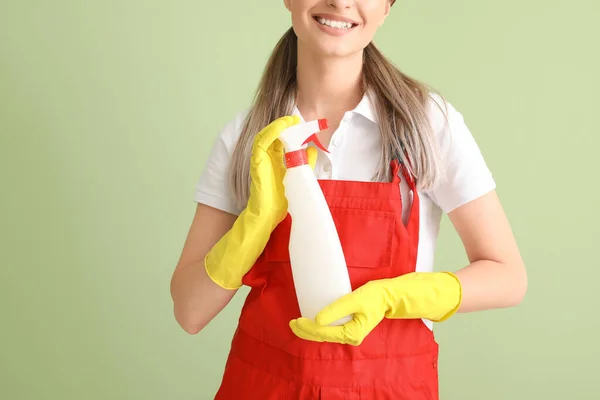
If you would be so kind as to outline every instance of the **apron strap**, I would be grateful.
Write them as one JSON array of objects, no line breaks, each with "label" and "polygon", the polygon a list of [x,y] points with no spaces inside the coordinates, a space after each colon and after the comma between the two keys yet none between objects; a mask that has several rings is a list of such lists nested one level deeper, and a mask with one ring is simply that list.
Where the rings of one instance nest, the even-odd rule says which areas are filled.
[{"label": "apron strap", "polygon": [[392,176],[392,183],[397,184],[401,183],[401,179],[399,174],[401,169],[402,169],[399,160],[395,159],[393,159],[390,164]]},{"label": "apron strap", "polygon": [[401,183],[401,179],[400,172],[401,172],[409,187],[411,191],[416,191],[416,185],[415,178],[409,172],[404,163],[400,162],[397,158],[391,161],[392,179],[392,183],[397,184]]},{"label": "apron strap", "polygon": [[401,163],[401,167],[402,173],[411,191],[416,191],[416,184],[414,176],[409,172],[404,163]]},{"label": "apron strap", "polygon": [[393,184],[398,186],[398,191],[400,195],[400,199],[402,199],[400,184],[401,181],[400,172],[406,181],[412,196],[408,219],[405,226],[407,229],[410,236],[418,240],[420,223],[419,219],[420,211],[420,201],[417,190],[415,177],[411,174],[409,172],[404,163],[403,163],[396,159],[392,161],[391,165],[393,176]]}]

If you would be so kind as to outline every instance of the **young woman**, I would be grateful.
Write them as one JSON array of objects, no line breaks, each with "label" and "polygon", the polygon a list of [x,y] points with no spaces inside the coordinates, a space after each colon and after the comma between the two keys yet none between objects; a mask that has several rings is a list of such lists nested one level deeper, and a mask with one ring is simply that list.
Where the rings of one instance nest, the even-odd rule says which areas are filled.
[{"label": "young woman", "polygon": [[[234,338],[217,399],[359,399],[430,400],[438,398],[437,358],[438,350],[431,326],[456,314],[518,305],[526,293],[527,281],[524,265],[495,190],[495,182],[461,114],[424,85],[404,75],[383,56],[372,42],[373,36],[386,19],[394,0],[284,0],[294,27],[285,33],[272,53],[251,109],[238,114],[222,131],[214,146],[196,189],[197,210],[172,281],[175,318],[188,333],[197,333],[220,312],[243,284],[250,287]],[[317,134],[330,153],[308,146],[307,153],[331,209],[342,242],[354,291],[322,310],[313,321],[300,317],[287,252],[290,224],[282,183],[285,168],[279,135],[287,125],[327,117],[330,128]],[[446,272],[433,272],[433,259],[442,211],[447,214],[463,242],[470,264],[466,266],[443,265]],[[332,327],[331,322],[352,313],[353,319],[344,325]]]}]

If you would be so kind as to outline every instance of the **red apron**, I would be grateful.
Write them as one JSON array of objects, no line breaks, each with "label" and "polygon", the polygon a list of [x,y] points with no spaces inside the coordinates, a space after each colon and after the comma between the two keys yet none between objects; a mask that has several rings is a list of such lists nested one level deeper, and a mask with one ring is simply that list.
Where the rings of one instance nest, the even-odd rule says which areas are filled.
[{"label": "red apron", "polygon": [[[290,265],[288,248],[291,219],[290,215],[275,229],[265,250],[243,281],[251,290],[244,304],[216,400],[290,400],[294,399],[349,400],[438,400],[437,344],[430,329],[420,320],[385,319],[368,335],[360,346],[313,342],[297,338],[289,327],[289,321],[300,316]],[[353,290],[369,281],[394,277],[415,271],[419,228],[419,199],[414,182],[402,167],[402,172],[412,192],[413,198],[407,224],[402,223],[402,204],[400,191],[399,162],[392,162],[393,179],[392,183],[327,180],[319,181],[335,221],[347,263]]]}]

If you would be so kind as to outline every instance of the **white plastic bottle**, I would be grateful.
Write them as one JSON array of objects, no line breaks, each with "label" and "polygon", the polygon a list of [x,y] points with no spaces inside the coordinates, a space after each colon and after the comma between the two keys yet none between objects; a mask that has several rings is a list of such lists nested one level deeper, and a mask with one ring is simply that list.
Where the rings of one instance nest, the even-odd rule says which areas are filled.
[{"label": "white plastic bottle", "polygon": [[[278,138],[283,142],[285,149],[286,173],[283,181],[291,222],[289,249],[291,267],[297,298],[302,316],[313,320],[319,311],[339,298],[351,292],[351,285],[346,263],[337,230],[324,195],[311,167],[308,163],[305,144],[312,141],[323,150],[327,151],[317,139],[316,133],[327,128],[327,120],[321,119],[290,126]],[[350,320],[352,316],[347,316],[331,325],[339,325]]]}]

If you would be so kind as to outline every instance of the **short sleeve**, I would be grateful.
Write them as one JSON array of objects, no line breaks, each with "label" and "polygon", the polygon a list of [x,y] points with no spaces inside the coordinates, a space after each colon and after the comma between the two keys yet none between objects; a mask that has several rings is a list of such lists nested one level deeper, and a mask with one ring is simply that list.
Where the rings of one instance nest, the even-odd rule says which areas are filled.
[{"label": "short sleeve", "polygon": [[194,199],[196,202],[204,204],[232,214],[238,215],[242,211],[237,205],[230,184],[229,175],[231,163],[231,159],[235,145],[240,135],[244,116],[241,112],[232,120],[227,123],[214,141],[205,164],[195,187]]},{"label": "short sleeve", "polygon": [[[461,206],[495,189],[496,185],[491,172],[474,137],[467,126],[463,117],[450,103],[433,100],[442,107],[432,103],[432,124],[438,139],[442,160],[442,175],[437,185],[426,194],[441,208],[443,212],[448,213]],[[446,112],[447,124],[442,114]]]}]

